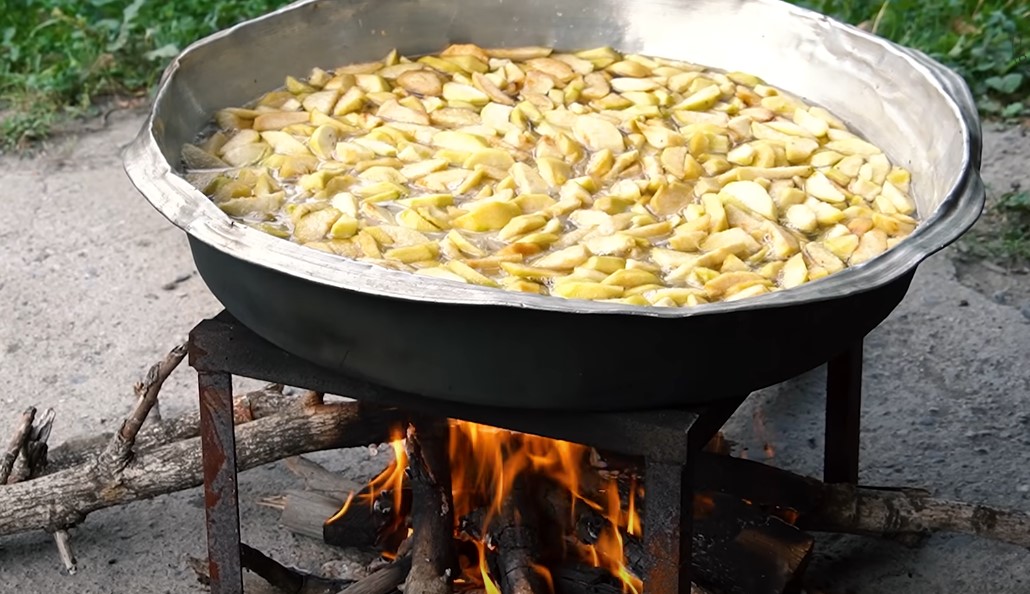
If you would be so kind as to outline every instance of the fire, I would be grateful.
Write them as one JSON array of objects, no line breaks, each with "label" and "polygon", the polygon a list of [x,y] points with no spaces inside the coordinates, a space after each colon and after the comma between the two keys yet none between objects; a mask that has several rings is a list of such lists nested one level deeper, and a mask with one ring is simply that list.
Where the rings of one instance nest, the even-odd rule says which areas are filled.
[{"label": "fire", "polygon": [[640,519],[636,511],[636,503],[635,503],[638,486],[634,476],[631,482],[626,524],[627,532],[632,535],[638,537],[642,537],[642,532]]},{"label": "fire", "polygon": [[395,510],[401,509],[405,471],[407,467],[407,455],[404,445],[404,434],[400,429],[396,429],[392,432],[390,444],[396,458],[385,471],[372,480],[369,485],[368,492],[364,497],[369,505],[373,505],[379,494],[384,491],[391,491]]},{"label": "fire", "polygon": [[366,489],[359,494],[351,492],[338,512],[326,522],[330,523],[345,515],[355,499],[359,499],[371,507],[375,505],[376,498],[383,492],[389,491],[393,499],[393,510],[400,510],[402,506],[403,490],[403,483],[408,460],[404,445],[404,432],[396,427],[391,433],[390,445],[394,453],[394,459],[386,469],[372,480]]},{"label": "fire", "polygon": [[[623,514],[617,483],[610,480],[605,491],[607,502],[605,516],[609,522],[604,528],[596,545],[599,563],[597,565],[603,567],[608,570],[622,582],[623,592],[631,594],[640,594],[642,590],[642,583],[637,577],[633,575],[625,565],[624,542],[620,528],[627,528],[630,520],[629,514]],[[631,491],[630,502],[634,499],[633,491]]]},{"label": "fire", "polygon": [[348,512],[355,497],[355,493],[351,492],[348,496],[340,510],[333,516],[326,523],[331,523],[344,516]]},{"label": "fire", "polygon": [[486,551],[486,543],[480,540],[475,543],[477,547],[479,559],[478,568],[480,572],[480,576],[486,592],[486,594],[501,594],[500,589],[490,576]]},{"label": "fire", "polygon": [[[579,562],[605,569],[619,581],[625,594],[642,594],[642,581],[625,565],[625,536],[639,538],[643,532],[636,501],[642,490],[635,479],[631,482],[625,510],[616,481],[612,480],[605,484],[592,475],[588,481],[581,473],[589,466],[591,449],[582,445],[460,421],[450,421],[449,447],[456,537],[471,542],[478,554],[478,561],[470,562],[457,582],[483,588],[487,594],[501,594],[497,578],[491,575],[489,558],[497,552],[489,539],[492,522],[500,520],[514,488],[532,490],[535,504],[540,504],[540,513],[565,514],[564,519],[541,526],[541,530],[561,531],[560,553],[574,558]],[[395,510],[400,510],[403,485],[408,460],[405,452],[403,431],[395,431],[391,443],[396,459],[358,495],[351,493],[342,509],[329,522],[346,514],[354,500],[372,505],[385,490],[392,495]],[[577,524],[585,513],[604,518],[595,543],[574,542]],[[550,591],[554,591],[553,576],[545,565],[535,564],[531,567]],[[516,514],[513,522],[518,525],[523,519]]]},{"label": "fire", "polygon": [[480,508],[486,508],[485,527],[500,512],[517,477],[526,472],[552,480],[567,491],[570,502],[570,510],[575,510],[574,502],[584,498],[579,494],[580,470],[589,455],[589,448],[572,443],[508,431],[474,423],[451,421],[450,458],[453,494],[456,516],[465,516]]}]

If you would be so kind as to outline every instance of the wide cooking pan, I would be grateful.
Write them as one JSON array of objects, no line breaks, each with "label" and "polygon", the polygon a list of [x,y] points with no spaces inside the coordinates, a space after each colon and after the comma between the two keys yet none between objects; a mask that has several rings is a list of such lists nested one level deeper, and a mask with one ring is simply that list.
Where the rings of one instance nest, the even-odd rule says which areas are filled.
[{"label": "wide cooking pan", "polygon": [[[771,0],[307,0],[208,37],[185,50],[164,73],[148,122],[124,155],[127,173],[149,202],[188,235],[198,270],[214,295],[242,322],[275,345],[319,364],[398,389],[443,399],[499,406],[559,409],[630,410],[689,404],[733,397],[783,380],[820,364],[878,325],[902,300],[918,264],[959,237],[974,223],[985,203],[980,174],[981,134],[970,91],[955,74],[924,56],[805,10]],[[388,270],[326,254],[236,224],[180,176],[180,146],[195,139],[217,109],[242,104],[280,85],[287,74],[302,75],[310,69],[381,58],[393,47],[408,55],[438,51],[453,41],[489,46],[545,45],[571,49],[608,45],[620,50],[686,60],[720,68],[750,72],[837,114],[913,173],[912,189],[923,223],[904,243],[874,260],[800,287],[735,302],[679,309],[651,308],[513,293]]]}]

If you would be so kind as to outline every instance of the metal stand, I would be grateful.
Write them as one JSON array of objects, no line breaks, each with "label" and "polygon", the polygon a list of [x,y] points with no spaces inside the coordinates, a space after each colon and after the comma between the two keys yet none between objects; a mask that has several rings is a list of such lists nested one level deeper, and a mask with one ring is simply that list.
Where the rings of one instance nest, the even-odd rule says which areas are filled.
[{"label": "metal stand", "polygon": [[827,386],[824,461],[824,482],[857,484],[859,476],[859,460],[863,355],[863,339],[859,339],[846,350],[829,361],[827,367]]},{"label": "metal stand", "polygon": [[200,422],[204,480],[204,489],[211,592],[215,594],[243,594],[241,561],[241,550],[236,457],[233,411],[233,399],[231,374],[223,372],[198,371],[198,379],[200,399]]},{"label": "metal stand", "polygon": [[[242,594],[241,548],[231,383],[232,374],[333,394],[345,395],[373,404],[395,407],[410,413],[465,420],[587,445],[645,459],[645,487],[648,497],[643,524],[645,548],[652,558],[643,578],[646,592],[660,594],[688,594],[691,589],[690,569],[693,515],[693,453],[702,449],[748,396],[724,399],[720,404],[693,408],[635,413],[591,413],[494,408],[435,400],[378,386],[315,365],[269,344],[224,312],[217,317],[200,323],[189,335],[189,363],[198,373],[211,589],[212,594]],[[851,382],[845,397],[828,397],[828,402],[843,399],[849,406],[828,408],[827,421],[850,428],[839,441],[827,442],[827,469],[854,466],[857,475],[857,420],[849,416],[857,407],[859,386]],[[857,356],[836,358],[831,378],[860,376],[860,347]],[[829,389],[836,394],[838,383],[831,379]]]}]

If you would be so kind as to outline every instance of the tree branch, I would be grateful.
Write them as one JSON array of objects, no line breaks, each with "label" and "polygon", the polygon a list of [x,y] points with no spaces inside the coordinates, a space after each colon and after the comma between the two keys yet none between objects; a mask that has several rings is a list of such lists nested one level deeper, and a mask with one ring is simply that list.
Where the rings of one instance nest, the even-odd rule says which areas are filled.
[{"label": "tree branch", "polygon": [[[137,436],[134,448],[141,452],[200,435],[199,411],[193,411],[178,417],[146,424]],[[83,464],[96,459],[104,450],[107,445],[116,439],[117,432],[106,432],[101,434],[72,438],[50,450],[48,468],[48,472],[54,472]],[[238,396],[234,400],[234,422],[240,424],[273,414],[296,402],[297,398],[282,395],[282,384],[270,384],[261,389]]]},{"label": "tree branch", "polygon": [[18,427],[0,461],[0,485],[5,485],[10,476],[16,461],[29,436],[36,413],[35,407],[28,407],[23,413]]},{"label": "tree branch", "polygon": [[900,488],[877,488],[838,484],[824,485],[824,498],[821,505],[809,515],[802,515],[798,526],[805,530],[846,533],[911,540],[911,537],[922,537],[935,532],[951,532],[964,533],[1030,548],[1030,513],[996,508],[970,503],[935,499],[923,490]]},{"label": "tree branch", "polygon": [[163,360],[152,366],[143,381],[135,386],[135,392],[139,397],[136,407],[124,421],[120,429],[111,440],[103,456],[104,465],[110,467],[110,471],[116,471],[128,463],[132,456],[132,449],[138,434],[150,411],[156,404],[160,390],[164,382],[186,356],[187,344],[181,344],[172,349]]},{"label": "tree branch", "polygon": [[[90,462],[29,481],[0,488],[0,536],[39,529],[52,531],[79,524],[90,512],[197,486],[203,483],[200,438],[190,438],[139,453],[115,474],[109,474],[101,463]],[[237,460],[241,471],[299,454],[321,450],[360,446],[387,441],[389,428],[405,417],[400,412],[387,409],[364,409],[357,401],[323,405],[289,407],[273,415],[239,425],[236,430]]]}]

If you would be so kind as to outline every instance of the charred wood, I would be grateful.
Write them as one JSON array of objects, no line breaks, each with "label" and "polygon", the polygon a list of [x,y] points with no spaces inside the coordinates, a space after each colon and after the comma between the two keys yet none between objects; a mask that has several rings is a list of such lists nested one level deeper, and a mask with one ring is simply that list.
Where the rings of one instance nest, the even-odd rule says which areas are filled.
[{"label": "charred wood", "polygon": [[695,496],[693,551],[692,565],[699,583],[728,594],[781,593],[805,567],[815,542],[812,537],[778,518],[769,515],[757,507],[735,496],[715,493]]},{"label": "charred wood", "polygon": [[786,471],[760,462],[722,455],[703,452],[695,456],[694,486],[698,492],[715,492],[736,496],[774,513],[778,510],[792,510],[801,515],[808,513],[818,507],[824,497],[824,485],[821,481]]},{"label": "charred wood", "polygon": [[322,538],[325,543],[335,546],[348,547],[376,546],[382,550],[392,551],[407,537],[408,517],[411,513],[413,498],[411,488],[402,490],[400,510],[395,509],[393,490],[380,491],[370,506],[359,498],[367,494],[367,490],[362,490],[344,515],[323,525]]},{"label": "charred wood", "polygon": [[544,594],[549,590],[534,558],[536,552],[541,550],[538,534],[538,516],[526,482],[517,478],[502,506],[502,510],[490,527],[491,541],[498,552],[498,563],[500,583],[503,594]]},{"label": "charred wood", "polygon": [[408,474],[412,488],[411,522],[412,526],[412,566],[405,583],[405,591],[423,594],[450,594],[452,581],[457,569],[452,540],[454,517],[448,449],[449,428],[446,419],[416,418],[408,428],[406,443],[408,462]]},{"label": "charred wood", "polygon": [[241,543],[241,563],[244,568],[254,573],[285,594],[333,594],[354,583],[354,580],[339,580],[327,579],[284,566],[255,548]]},{"label": "charred wood", "polygon": [[554,584],[556,594],[623,594],[622,588],[616,584],[607,570],[580,565],[561,567],[554,571]]},{"label": "charred wood", "polygon": [[[369,490],[361,488],[358,484],[299,455],[287,460],[286,465],[291,472],[303,478],[306,487],[314,492],[291,491],[276,505],[282,512],[281,523],[293,532],[319,539],[330,545],[344,547],[367,547],[378,546],[384,550],[394,551],[406,535],[406,518],[410,512],[411,491],[406,487],[401,496],[401,508],[396,511],[392,489],[377,494],[371,505],[366,502]],[[355,494],[352,503],[343,515],[330,521],[344,506],[349,494]]]},{"label": "charred wood", "polygon": [[[799,530],[733,496],[708,494],[695,497],[693,546],[691,563],[692,575],[697,583],[726,594],[779,593],[803,570],[812,549],[813,539]],[[650,559],[642,539],[620,529],[626,566],[635,575],[643,577]],[[615,530],[605,516],[590,510],[579,515],[579,538],[587,534],[586,544],[594,544],[603,530]]]},{"label": "charred wood", "polygon": [[[813,539],[796,528],[735,496],[716,493],[695,497],[693,546],[691,563],[693,579],[699,584],[728,594],[781,593],[799,571],[803,569],[812,549]],[[578,541],[585,544],[596,544],[604,531],[619,529],[627,568],[638,577],[645,575],[650,558],[642,539],[612,525],[604,515],[585,504],[577,504],[573,512],[571,495],[559,489],[544,490],[539,500],[552,526],[573,526],[570,530]],[[598,501],[602,498],[590,493],[584,493]],[[741,567],[754,568],[748,571],[740,571]]]}]

